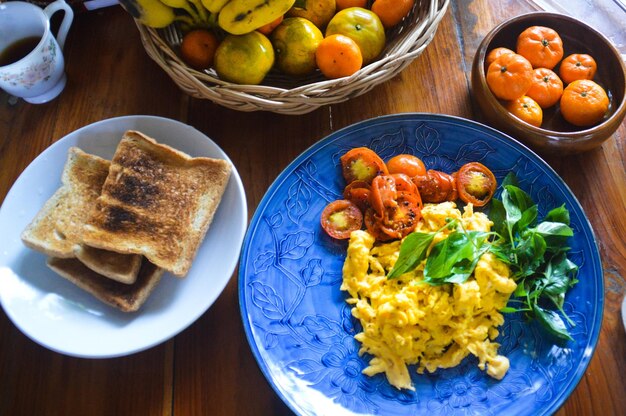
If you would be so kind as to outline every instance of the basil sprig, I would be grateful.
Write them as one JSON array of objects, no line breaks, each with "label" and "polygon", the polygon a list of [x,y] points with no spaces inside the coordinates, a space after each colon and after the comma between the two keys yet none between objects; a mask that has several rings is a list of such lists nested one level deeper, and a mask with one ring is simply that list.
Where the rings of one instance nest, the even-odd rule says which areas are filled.
[{"label": "basil sprig", "polygon": [[[578,266],[567,258],[568,247],[567,241],[573,234],[570,224],[569,210],[563,205],[551,210],[542,220],[538,222],[538,206],[527,193],[518,187],[516,177],[509,173],[502,184],[501,200],[492,199],[489,216],[494,225],[494,232],[490,233],[464,230],[457,220],[452,220],[440,230],[428,233],[416,232],[409,234],[402,242],[398,259],[387,277],[391,279],[413,270],[425,260],[423,281],[434,286],[449,283],[463,283],[472,274],[481,255],[488,250],[509,265],[512,277],[518,285],[511,303],[517,303],[519,307],[506,306],[501,312],[523,312],[531,319],[536,319],[549,333],[562,340],[571,340],[564,318],[570,325],[574,325],[563,310],[565,295],[577,282]],[[437,243],[428,251],[436,234],[446,228],[453,230],[447,238]]]},{"label": "basil sprig", "polygon": [[403,241],[400,248],[399,257],[387,277],[391,279],[413,270],[426,259],[424,270],[424,281],[432,285],[439,285],[447,283],[462,283],[471,275],[480,257],[488,248],[487,241],[489,233],[474,231],[467,231],[461,228],[450,233],[447,238],[435,244],[427,256],[428,250],[436,234],[446,228],[455,230],[459,223],[457,219],[449,219],[447,225],[434,232],[427,233],[415,232],[408,235]]}]

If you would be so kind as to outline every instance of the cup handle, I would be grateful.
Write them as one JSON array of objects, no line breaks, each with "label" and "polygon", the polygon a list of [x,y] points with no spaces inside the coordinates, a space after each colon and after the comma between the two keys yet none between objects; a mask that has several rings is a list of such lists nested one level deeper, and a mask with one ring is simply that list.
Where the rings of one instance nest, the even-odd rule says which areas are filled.
[{"label": "cup handle", "polygon": [[47,16],[49,20],[53,14],[58,11],[61,10],[65,11],[64,15],[63,20],[56,36],[57,41],[62,51],[71,24],[73,20],[74,14],[73,9],[63,0],[57,0],[46,7],[43,11]]}]

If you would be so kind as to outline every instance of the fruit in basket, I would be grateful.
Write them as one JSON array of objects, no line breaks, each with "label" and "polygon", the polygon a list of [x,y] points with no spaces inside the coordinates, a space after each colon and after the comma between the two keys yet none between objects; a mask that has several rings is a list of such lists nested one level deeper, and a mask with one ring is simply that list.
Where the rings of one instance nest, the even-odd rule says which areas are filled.
[{"label": "fruit in basket", "polygon": [[212,13],[219,13],[221,10],[230,0],[201,0],[202,4],[206,9],[207,10]]},{"label": "fruit in basket", "polygon": [[415,3],[415,0],[375,0],[371,7],[371,9],[380,19],[384,27],[388,29],[393,27],[399,23],[403,18],[407,16],[412,9]]},{"label": "fruit in basket", "polygon": [[519,54],[506,54],[501,56],[489,65],[486,76],[486,81],[492,93],[498,98],[504,100],[514,100],[524,95],[531,86],[533,77],[533,71],[532,66],[528,60]]},{"label": "fruit in basket", "polygon": [[284,19],[284,15],[282,15],[278,17],[278,18],[271,22],[258,28],[257,31],[267,36],[271,34],[276,27],[280,25]]},{"label": "fruit in basket", "polygon": [[334,15],[336,11],[336,0],[296,0],[294,4],[287,13],[287,16],[294,17],[300,17],[308,19],[312,22],[319,28],[323,30]]},{"label": "fruit in basket", "polygon": [[551,28],[542,26],[531,26],[519,34],[517,41],[516,52],[526,58],[532,64],[533,68],[541,67],[551,69],[563,58],[563,44],[562,40],[557,32]]},{"label": "fruit in basket", "polygon": [[208,22],[208,14],[206,10],[203,6],[200,0],[158,0],[167,6],[171,7],[175,9],[179,9],[184,10],[195,24],[200,24],[202,25]]},{"label": "fruit in basket", "polygon": [[560,102],[560,106],[561,112],[566,121],[577,126],[591,126],[602,120],[609,108],[609,99],[603,88],[598,84],[591,80],[576,80],[569,84],[564,90]]},{"label": "fruit in basket", "polygon": [[323,35],[316,25],[304,18],[298,17],[287,17],[272,33],[270,39],[274,48],[275,56],[275,64],[278,69],[287,74],[297,76],[302,76],[313,72],[316,68],[315,52],[319,44],[323,39]]},{"label": "fruit in basket", "polygon": [[138,21],[146,26],[157,28],[164,28],[174,22],[176,16],[173,9],[160,2],[159,0],[120,0],[120,3],[125,10]]},{"label": "fruit in basket", "polygon": [[231,0],[219,11],[218,22],[219,26],[228,33],[236,35],[240,35],[249,33],[273,21],[280,16],[285,14],[292,6],[296,0]]},{"label": "fruit in basket", "polygon": [[336,5],[337,11],[345,9],[351,7],[359,7],[366,8],[368,0],[336,0]]},{"label": "fruit in basket", "polygon": [[584,54],[572,54],[562,60],[559,69],[559,73],[563,82],[568,83],[581,79],[587,79],[591,80],[594,78],[597,68],[596,61],[590,55]]},{"label": "fruit in basket", "polygon": [[181,44],[180,51],[182,59],[190,66],[199,70],[208,68],[212,66],[216,49],[219,43],[217,38],[214,33],[204,29],[196,29],[185,34]]},{"label": "fruit in basket", "polygon": [[325,35],[342,34],[351,38],[357,43],[361,51],[363,58],[363,64],[366,65],[377,59],[384,49],[386,41],[385,29],[379,17],[371,11],[360,7],[353,7],[338,11],[328,24]]},{"label": "fruit in basket", "polygon": [[274,64],[274,51],[271,43],[266,36],[257,31],[253,31],[243,35],[227,35],[221,42],[216,51],[214,59],[214,67],[219,77],[223,80],[239,84],[260,84]]},{"label": "fruit in basket", "polygon": [[332,79],[349,76],[361,69],[363,60],[361,52],[359,47],[354,40],[344,35],[338,34],[328,36],[321,41],[315,53],[317,66],[326,77]]}]

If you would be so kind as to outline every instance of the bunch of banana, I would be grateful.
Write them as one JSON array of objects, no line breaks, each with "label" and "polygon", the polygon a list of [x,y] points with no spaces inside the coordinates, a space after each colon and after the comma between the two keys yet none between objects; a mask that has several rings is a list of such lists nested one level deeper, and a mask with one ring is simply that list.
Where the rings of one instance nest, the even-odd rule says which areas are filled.
[{"label": "bunch of banana", "polygon": [[180,21],[189,27],[208,27],[212,25],[216,17],[211,15],[203,5],[200,0],[118,0],[125,10],[138,21],[147,26],[155,28],[163,28],[171,24],[176,21]]}]

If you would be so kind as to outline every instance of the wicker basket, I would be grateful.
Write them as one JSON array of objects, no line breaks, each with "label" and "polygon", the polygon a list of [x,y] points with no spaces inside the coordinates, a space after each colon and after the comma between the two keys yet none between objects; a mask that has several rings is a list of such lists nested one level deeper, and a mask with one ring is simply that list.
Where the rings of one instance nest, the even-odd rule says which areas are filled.
[{"label": "wicker basket", "polygon": [[240,85],[220,80],[214,70],[197,71],[187,66],[176,53],[175,48],[167,42],[159,31],[137,23],[143,45],[147,53],[157,64],[163,68],[180,88],[193,97],[211,100],[216,103],[229,108],[242,111],[253,111],[262,110],[285,114],[302,114],[310,112],[322,106],[340,102],[359,96],[396,75],[420,55],[432,40],[437,28],[449,5],[449,0],[417,0],[413,9],[403,21],[387,33],[387,44],[380,59],[371,63],[349,77],[329,81],[318,71],[310,76],[298,79],[271,71],[261,85]]}]

